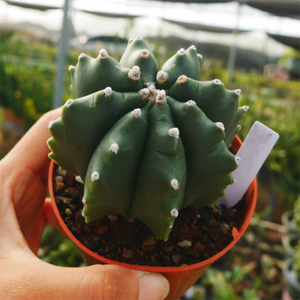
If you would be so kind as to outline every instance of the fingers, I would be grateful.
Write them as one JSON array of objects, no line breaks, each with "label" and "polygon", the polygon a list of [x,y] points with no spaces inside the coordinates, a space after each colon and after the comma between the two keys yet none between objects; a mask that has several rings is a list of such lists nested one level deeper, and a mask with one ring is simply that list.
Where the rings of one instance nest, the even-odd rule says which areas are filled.
[{"label": "fingers", "polygon": [[12,166],[16,166],[21,169],[27,167],[35,172],[39,172],[48,161],[48,156],[49,150],[46,142],[50,135],[48,128],[49,122],[54,120],[58,118],[61,114],[61,108],[58,108],[43,115],[10,152],[4,159],[9,160]]},{"label": "fingers", "polygon": [[50,225],[58,227],[60,231],[63,235],[67,237],[66,233],[65,233],[57,219],[57,218],[54,212],[52,204],[50,198],[46,198],[44,203],[43,212],[44,228],[46,225]]},{"label": "fingers", "polygon": [[[4,284],[2,290],[11,293],[11,289],[7,286],[14,283],[14,288],[15,294],[13,299],[37,299],[42,300],[46,299],[57,300],[83,300],[81,299],[96,300],[102,299],[111,300],[160,300],[165,298],[169,291],[169,285],[167,280],[160,274],[148,273],[126,269],[118,266],[105,265],[103,266],[97,265],[81,268],[68,268],[58,267],[39,261],[33,265],[31,262],[31,267],[28,273],[22,267],[18,272],[14,272],[10,278],[4,277],[8,279]],[[1,288],[0,290],[0,298],[7,299],[5,294],[1,295]]]}]

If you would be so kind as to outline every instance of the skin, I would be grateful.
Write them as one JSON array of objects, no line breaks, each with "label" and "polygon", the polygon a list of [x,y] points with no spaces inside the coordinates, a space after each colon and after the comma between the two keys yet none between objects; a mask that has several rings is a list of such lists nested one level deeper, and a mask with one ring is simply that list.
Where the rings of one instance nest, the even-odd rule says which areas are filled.
[{"label": "skin", "polygon": [[0,299],[11,299],[68,300],[84,299],[127,300],[158,300],[163,299],[167,296],[169,289],[168,281],[162,275],[131,270],[116,266],[108,265],[97,265],[80,268],[70,268],[53,266],[38,259],[36,255],[44,228],[47,224],[58,225],[49,199],[45,199],[47,188],[47,177],[49,162],[47,155],[49,151],[46,142],[50,135],[48,131],[48,123],[58,118],[61,113],[61,109],[57,109],[46,114],[30,129],[22,139],[0,163]]}]

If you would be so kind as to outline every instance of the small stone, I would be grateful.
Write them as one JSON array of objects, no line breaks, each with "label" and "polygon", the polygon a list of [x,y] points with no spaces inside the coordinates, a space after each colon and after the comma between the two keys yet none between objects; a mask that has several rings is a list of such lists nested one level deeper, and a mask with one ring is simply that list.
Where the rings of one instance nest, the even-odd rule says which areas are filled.
[{"label": "small stone", "polygon": [[181,258],[181,255],[179,254],[174,254],[171,256],[173,261],[174,261],[175,264],[178,264]]},{"label": "small stone", "polygon": [[118,221],[118,216],[116,215],[108,215],[109,220],[113,222],[114,222]]},{"label": "small stone", "polygon": [[183,241],[177,243],[178,246],[186,248],[184,247],[191,247],[192,245],[192,243],[191,242],[187,240],[183,240]]},{"label": "small stone", "polygon": [[132,249],[129,249],[123,248],[123,258],[127,260],[129,260],[133,258],[133,253]]},{"label": "small stone", "polygon": [[97,234],[101,235],[107,232],[108,230],[108,226],[107,225],[104,225],[100,226],[101,227],[97,230]]},{"label": "small stone", "polygon": [[229,225],[225,223],[221,223],[220,226],[221,229],[224,234],[227,234],[228,233],[230,229]]},{"label": "small stone", "polygon": [[57,168],[56,172],[57,174],[62,176],[66,176],[67,172],[66,170],[62,170],[59,168]]},{"label": "small stone", "polygon": [[145,238],[143,242],[142,247],[145,252],[148,252],[153,251],[156,245],[157,241],[154,237],[155,236],[151,235]]},{"label": "small stone", "polygon": [[66,185],[62,182],[55,182],[54,185],[54,190],[55,192],[59,192],[63,190],[64,190],[65,186]]},{"label": "small stone", "polygon": [[70,171],[67,175],[67,181],[73,181],[75,177],[75,174],[71,173]]},{"label": "small stone", "polygon": [[126,220],[130,223],[136,222],[135,221],[135,219],[133,218],[126,218]]},{"label": "small stone", "polygon": [[71,209],[70,208],[66,208],[65,211],[66,215],[70,216],[74,214],[73,213]]},{"label": "small stone", "polygon": [[60,176],[55,176],[55,182],[63,182],[63,177],[59,175]]},{"label": "small stone", "polygon": [[197,241],[194,246],[193,248],[196,250],[197,250],[198,253],[204,253],[206,249],[205,246],[204,247],[200,241]]},{"label": "small stone", "polygon": [[167,252],[171,252],[173,251],[173,247],[172,243],[168,242],[162,242],[161,246],[163,250],[163,251],[169,253]]},{"label": "small stone", "polygon": [[82,184],[84,183],[81,178],[80,176],[76,176],[75,179],[76,181]]}]

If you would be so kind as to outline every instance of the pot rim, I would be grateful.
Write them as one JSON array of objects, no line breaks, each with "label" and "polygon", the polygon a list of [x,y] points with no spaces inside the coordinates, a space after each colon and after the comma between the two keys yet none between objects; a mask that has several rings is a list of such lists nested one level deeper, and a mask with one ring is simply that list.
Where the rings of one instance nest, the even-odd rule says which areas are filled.
[{"label": "pot rim", "polygon": [[[131,269],[137,270],[141,270],[150,272],[169,273],[188,271],[196,269],[202,268],[211,264],[231,249],[238,241],[247,229],[250,222],[256,206],[257,196],[257,181],[256,176],[254,179],[248,189],[247,188],[246,197],[251,197],[252,199],[251,205],[249,210],[245,214],[245,221],[239,231],[234,227],[232,231],[233,237],[233,241],[222,250],[215,255],[205,260],[198,263],[186,266],[174,267],[149,266],[137,265],[121,262],[115,261],[104,257],[97,254],[90,250],[81,243],[71,232],[66,225],[62,219],[57,207],[55,200],[53,186],[53,176],[54,168],[55,164],[53,160],[50,163],[48,179],[48,186],[51,200],[56,217],[61,227],[66,234],[79,249],[96,260],[103,263],[116,265]],[[239,137],[235,136],[236,139],[239,145],[242,143]]]}]

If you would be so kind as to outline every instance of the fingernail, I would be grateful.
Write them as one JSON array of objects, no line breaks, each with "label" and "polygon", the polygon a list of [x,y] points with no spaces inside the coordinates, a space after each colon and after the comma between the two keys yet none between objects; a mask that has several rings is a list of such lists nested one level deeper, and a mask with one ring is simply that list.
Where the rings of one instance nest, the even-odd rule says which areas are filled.
[{"label": "fingernail", "polygon": [[139,300],[162,300],[166,298],[169,292],[169,284],[166,278],[161,275],[162,274],[154,273],[143,273],[140,278],[139,287]]}]

